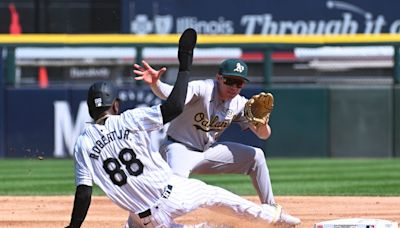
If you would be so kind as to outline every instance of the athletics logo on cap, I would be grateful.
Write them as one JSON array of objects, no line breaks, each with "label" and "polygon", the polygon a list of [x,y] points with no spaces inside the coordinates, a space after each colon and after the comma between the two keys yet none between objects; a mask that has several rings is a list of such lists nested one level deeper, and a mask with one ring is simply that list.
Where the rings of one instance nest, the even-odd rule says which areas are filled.
[{"label": "athletics logo on cap", "polygon": [[243,66],[239,63],[237,63],[236,66],[237,67],[233,70],[240,73],[242,73],[243,69],[244,71],[244,66]]}]

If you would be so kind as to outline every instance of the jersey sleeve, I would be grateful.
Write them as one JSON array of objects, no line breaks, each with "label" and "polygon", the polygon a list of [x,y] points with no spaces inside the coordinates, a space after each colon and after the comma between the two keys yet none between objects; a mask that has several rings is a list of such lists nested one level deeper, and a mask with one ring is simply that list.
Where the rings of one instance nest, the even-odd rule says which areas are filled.
[{"label": "jersey sleeve", "polygon": [[163,126],[163,121],[161,112],[160,105],[156,105],[149,107],[141,107],[133,109],[128,110],[122,113],[121,116],[124,126],[129,129],[133,131],[139,131],[143,130],[148,131],[160,130]]},{"label": "jersey sleeve", "polygon": [[83,185],[92,186],[93,184],[93,179],[88,166],[86,162],[85,161],[83,144],[83,140],[82,136],[79,136],[74,148],[75,176],[75,180],[76,186]]},{"label": "jersey sleeve", "polygon": [[[207,81],[203,80],[197,80],[195,81],[191,81],[188,85],[187,97],[186,98],[185,104],[196,101],[198,97],[203,97],[206,92],[207,94],[207,89],[209,86],[208,84],[207,86]],[[212,83],[212,79],[210,82]]]},{"label": "jersey sleeve", "polygon": [[172,92],[173,86],[163,82],[159,80],[158,80],[156,84],[153,86],[151,86],[151,89],[154,94],[158,97],[163,100],[166,100],[167,98],[170,94]]},{"label": "jersey sleeve", "polygon": [[[188,87],[187,94],[185,102],[185,104],[187,104],[197,97],[204,93],[207,86],[205,82],[200,80],[196,80],[198,81],[193,81],[189,82]],[[161,99],[166,100],[172,91],[173,90],[173,86],[163,82],[159,81],[158,81],[155,86],[152,86],[151,89],[155,95]]]}]

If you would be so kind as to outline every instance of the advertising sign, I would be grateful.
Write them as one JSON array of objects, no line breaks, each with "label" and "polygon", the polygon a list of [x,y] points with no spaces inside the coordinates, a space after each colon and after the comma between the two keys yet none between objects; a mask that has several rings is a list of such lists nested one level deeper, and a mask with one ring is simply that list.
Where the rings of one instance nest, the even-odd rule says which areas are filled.
[{"label": "advertising sign", "polygon": [[363,34],[400,33],[400,16],[395,9],[400,7],[400,1],[390,0],[383,2],[369,0],[365,1],[347,0],[343,1],[329,0],[312,0],[296,1],[284,0],[278,1],[268,0],[260,1],[256,0],[240,1],[218,0],[204,0],[200,1],[190,0],[181,1],[177,0],[123,0],[123,22],[122,27],[124,33],[145,34],[161,34],[182,33],[187,27],[192,27],[202,34],[262,34],[266,35],[275,34],[294,34],[298,35],[313,34],[354,34],[359,33]]}]

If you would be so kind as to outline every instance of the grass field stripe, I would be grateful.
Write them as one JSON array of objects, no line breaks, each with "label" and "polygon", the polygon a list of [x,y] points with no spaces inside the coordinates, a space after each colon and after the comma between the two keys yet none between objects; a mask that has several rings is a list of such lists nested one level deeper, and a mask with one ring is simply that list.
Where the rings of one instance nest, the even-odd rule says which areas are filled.
[{"label": "grass field stripe", "polygon": [[[309,196],[322,195],[331,196],[335,195],[340,196],[400,196],[400,159],[327,159],[323,158],[313,159],[282,159],[270,158],[268,162],[270,173],[275,195],[279,196],[286,195],[300,195]],[[74,162],[70,159],[49,159],[39,160],[35,158],[28,158],[24,159],[0,159],[0,195],[73,195],[75,190],[74,179]],[[242,175],[225,175],[196,175],[192,177],[200,179],[210,184],[222,187],[240,195],[257,195],[248,176]],[[94,195],[105,195],[96,186],[94,190]]]}]

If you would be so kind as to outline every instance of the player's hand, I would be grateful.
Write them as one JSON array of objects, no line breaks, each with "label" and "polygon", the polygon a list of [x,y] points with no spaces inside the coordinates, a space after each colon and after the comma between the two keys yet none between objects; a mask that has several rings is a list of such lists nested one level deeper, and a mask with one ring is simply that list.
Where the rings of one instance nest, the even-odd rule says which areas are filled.
[{"label": "player's hand", "polygon": [[137,64],[134,64],[135,71],[134,69],[133,71],[137,76],[133,79],[138,80],[142,80],[151,85],[152,85],[156,84],[160,77],[166,72],[167,68],[165,67],[161,68],[160,70],[156,70],[151,67],[146,61],[142,60],[143,67]]}]

